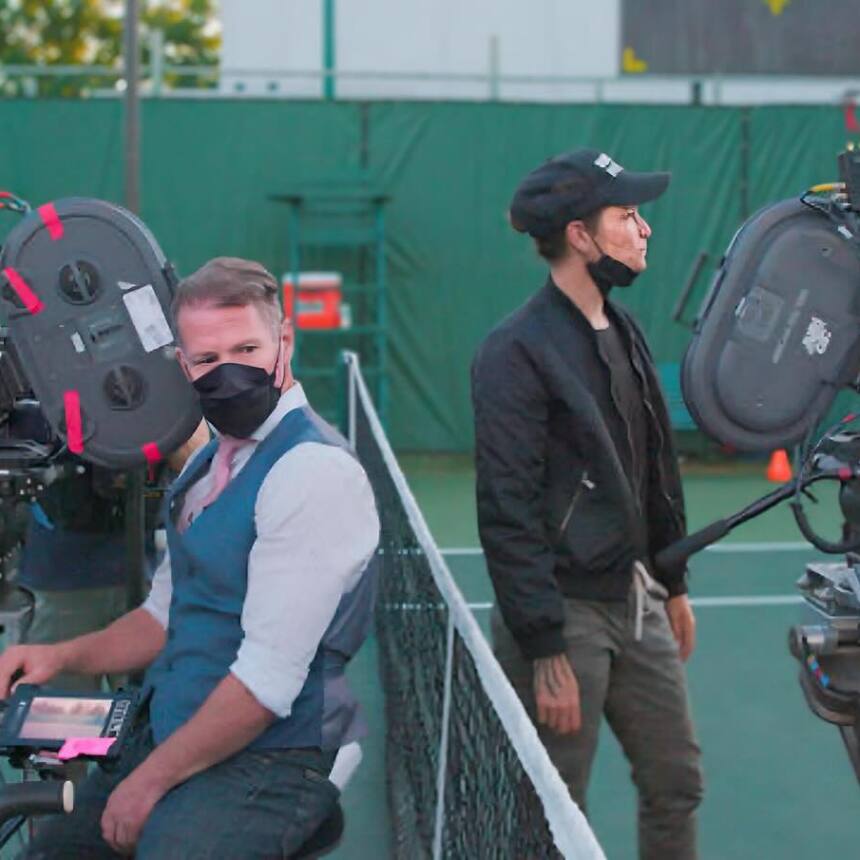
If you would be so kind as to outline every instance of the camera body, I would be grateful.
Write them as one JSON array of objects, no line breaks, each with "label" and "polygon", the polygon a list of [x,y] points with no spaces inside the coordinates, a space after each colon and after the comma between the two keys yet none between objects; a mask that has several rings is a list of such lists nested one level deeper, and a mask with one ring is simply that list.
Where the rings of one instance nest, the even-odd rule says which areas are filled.
[{"label": "camera body", "polygon": [[22,394],[24,387],[30,388],[55,436],[74,454],[106,468],[124,469],[155,462],[189,438],[201,419],[197,398],[178,365],[169,314],[176,277],[153,235],[137,217],[118,206],[87,198],[67,198],[41,207],[25,216],[7,237],[0,254],[0,311],[7,325],[9,346],[0,356],[0,417]]},{"label": "camera body", "polygon": [[844,185],[847,202],[850,208],[856,212],[860,212],[860,150],[850,145],[847,149],[838,155],[838,166],[841,183]]},{"label": "camera body", "polygon": [[[860,782],[860,434],[849,428],[860,416],[851,414],[822,434],[820,424],[841,388],[860,391],[860,150],[849,147],[837,157],[841,182],[816,186],[797,199],[781,201],[759,211],[737,230],[703,301],[681,368],[682,389],[687,407],[701,429],[720,442],[741,450],[766,452],[797,445],[799,469],[796,479],[733,515],[708,526],[660,552],[664,561],[678,562],[788,498],[799,529],[814,546],[825,553],[845,555],[844,561],[810,563],[796,585],[814,617],[814,623],[795,625],[789,633],[789,649],[800,664],[800,684],[809,707],[818,716],[839,728],[855,773]],[[841,540],[824,539],[813,530],[803,510],[803,495],[810,485],[820,480],[837,481],[843,522]]]},{"label": "camera body", "polygon": [[[113,488],[121,472],[155,465],[190,437],[201,420],[198,399],[178,365],[169,315],[177,277],[154,237],[140,219],[121,207],[91,198],[67,198],[32,209],[21,207],[22,217],[0,246],[0,625],[11,642],[27,627],[31,606],[23,589],[9,589],[8,574],[28,526],[33,501],[50,508],[50,520],[75,530],[92,524],[121,528],[121,520],[105,511],[121,511],[122,494],[137,507],[130,490]],[[134,571],[138,547],[129,539],[129,561]],[[141,493],[138,480],[123,483]]]},{"label": "camera body", "polygon": [[768,452],[798,444],[815,428],[841,388],[856,384],[860,368],[860,154],[851,149],[839,159],[846,181],[833,193],[812,192],[764,207],[741,226],[729,245],[703,301],[681,367],[682,390],[687,407],[699,427],[717,441],[741,451]]}]

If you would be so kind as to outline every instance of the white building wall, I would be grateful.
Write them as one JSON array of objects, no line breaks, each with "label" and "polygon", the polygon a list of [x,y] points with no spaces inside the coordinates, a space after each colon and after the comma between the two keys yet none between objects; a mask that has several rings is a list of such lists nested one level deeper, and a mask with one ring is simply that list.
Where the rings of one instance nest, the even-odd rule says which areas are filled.
[{"label": "white building wall", "polygon": [[290,95],[296,97],[318,97],[322,91],[320,77],[283,77],[283,72],[319,72],[322,64],[322,0],[221,0],[222,41],[220,90],[224,93],[254,95]]},{"label": "white building wall", "polygon": [[[501,81],[494,89],[491,76],[553,77],[614,77],[619,70],[619,0],[452,0],[335,0],[336,16],[335,41],[338,97],[347,98],[461,98],[484,99],[492,96],[537,99],[566,99],[563,83]],[[320,73],[323,63],[323,0],[221,0],[223,43],[221,92],[264,95],[313,96],[322,94],[322,79],[305,76]]]},{"label": "white building wall", "polygon": [[[620,0],[335,0],[335,35],[336,95],[340,98],[456,99],[577,102],[690,103],[693,92],[693,78],[620,75],[621,41]],[[223,38],[220,91],[224,94],[315,99],[323,94],[323,0],[220,0]],[[703,79],[697,93],[703,104],[842,103],[848,90],[860,91],[860,80],[829,78],[726,77]]]}]

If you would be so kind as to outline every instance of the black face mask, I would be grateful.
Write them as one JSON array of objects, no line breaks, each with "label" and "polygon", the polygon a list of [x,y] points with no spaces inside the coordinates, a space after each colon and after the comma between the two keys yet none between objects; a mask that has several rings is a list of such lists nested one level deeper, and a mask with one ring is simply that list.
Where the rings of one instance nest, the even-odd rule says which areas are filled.
[{"label": "black face mask", "polygon": [[278,363],[276,359],[275,368],[271,373],[262,368],[235,363],[221,364],[192,383],[199,395],[202,414],[220,433],[241,439],[247,438],[271,415],[282,393],[274,384]]},{"label": "black face mask", "polygon": [[639,274],[624,263],[604,253],[596,241],[592,240],[601,253],[601,257],[595,262],[586,263],[586,268],[605,299],[613,286],[624,287],[630,286]]}]

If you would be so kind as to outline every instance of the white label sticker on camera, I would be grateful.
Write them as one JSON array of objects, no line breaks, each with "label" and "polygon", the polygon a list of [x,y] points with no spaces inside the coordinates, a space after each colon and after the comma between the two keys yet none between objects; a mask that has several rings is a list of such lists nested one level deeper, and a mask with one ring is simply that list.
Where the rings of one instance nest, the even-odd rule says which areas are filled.
[{"label": "white label sticker on camera", "polygon": [[149,353],[173,342],[173,336],[168,323],[153,287],[149,284],[125,294],[123,299],[145,352]]},{"label": "white label sticker on camera", "polygon": [[822,355],[826,352],[830,344],[832,337],[832,332],[824,321],[818,317],[812,316],[805,335],[802,342],[810,356],[815,354]]}]

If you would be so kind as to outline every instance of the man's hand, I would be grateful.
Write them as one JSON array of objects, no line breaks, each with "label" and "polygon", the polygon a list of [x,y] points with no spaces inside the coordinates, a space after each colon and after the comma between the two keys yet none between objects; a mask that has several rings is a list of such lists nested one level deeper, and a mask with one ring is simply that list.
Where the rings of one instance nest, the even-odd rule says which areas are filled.
[{"label": "man's hand", "polygon": [[132,855],[143,828],[153,808],[166,792],[163,788],[151,779],[143,768],[139,767],[116,787],[109,797],[101,819],[101,826],[103,838],[114,850],[122,854]]},{"label": "man's hand", "polygon": [[193,716],[162,743],[157,745],[149,755],[110,795],[101,820],[103,838],[117,851],[132,853],[153,807],[174,787],[245,748],[275,720],[275,715],[259,703],[251,692],[230,672],[216,687]]},{"label": "man's hand", "polygon": [[678,644],[681,658],[684,662],[689,658],[695,648],[695,635],[696,623],[694,614],[687,595],[683,594],[671,598],[666,601],[666,611],[673,634]]},{"label": "man's hand", "polygon": [[578,683],[568,657],[564,653],[552,657],[536,659],[534,663],[534,690],[537,708],[538,722],[561,734],[573,733],[579,730],[581,723],[580,703]]},{"label": "man's hand", "polygon": [[20,684],[40,684],[48,682],[65,668],[64,653],[62,645],[17,645],[6,649],[0,656],[0,699],[5,699],[11,694],[10,686]]}]

